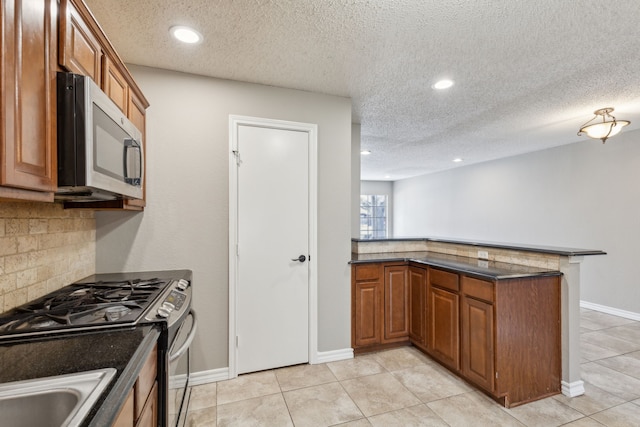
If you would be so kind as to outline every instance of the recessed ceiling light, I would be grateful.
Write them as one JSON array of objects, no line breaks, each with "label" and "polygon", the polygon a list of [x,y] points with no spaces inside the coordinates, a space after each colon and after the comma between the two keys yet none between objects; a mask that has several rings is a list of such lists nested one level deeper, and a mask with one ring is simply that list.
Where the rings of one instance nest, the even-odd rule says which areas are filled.
[{"label": "recessed ceiling light", "polygon": [[361,155],[367,155],[371,154],[371,151],[367,150],[362,150],[361,153]]},{"label": "recessed ceiling light", "polygon": [[384,179],[392,178],[390,177],[392,176],[388,175],[383,176],[386,178]]},{"label": "recessed ceiling light", "polygon": [[453,159],[453,161],[454,162],[458,163],[463,161],[463,159],[461,158],[457,158]]},{"label": "recessed ceiling light", "polygon": [[432,87],[435,89],[441,90],[443,89],[447,89],[453,86],[454,82],[451,80],[447,79],[443,79],[435,83]]},{"label": "recessed ceiling light", "polygon": [[190,44],[194,44],[198,43],[202,41],[203,37],[200,33],[193,29],[185,26],[174,26],[169,29],[172,36],[178,40],[182,42]]}]

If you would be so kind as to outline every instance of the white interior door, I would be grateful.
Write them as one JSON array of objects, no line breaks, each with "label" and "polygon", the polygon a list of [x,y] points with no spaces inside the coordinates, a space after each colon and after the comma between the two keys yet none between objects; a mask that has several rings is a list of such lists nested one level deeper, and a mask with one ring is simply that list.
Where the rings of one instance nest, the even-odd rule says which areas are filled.
[{"label": "white interior door", "polygon": [[237,129],[237,209],[236,334],[237,374],[308,362],[309,354],[309,133],[295,130],[241,124]]}]

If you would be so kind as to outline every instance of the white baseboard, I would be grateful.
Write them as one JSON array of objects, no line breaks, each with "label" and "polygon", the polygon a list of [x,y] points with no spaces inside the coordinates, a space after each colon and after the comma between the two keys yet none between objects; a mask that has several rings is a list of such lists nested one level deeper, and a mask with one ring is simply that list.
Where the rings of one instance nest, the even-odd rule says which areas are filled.
[{"label": "white baseboard", "polygon": [[319,364],[344,360],[353,359],[354,353],[352,348],[347,348],[343,349],[323,352],[318,352],[315,359],[315,363]]},{"label": "white baseboard", "polygon": [[219,368],[215,369],[206,371],[194,372],[190,374],[190,385],[195,386],[215,382],[221,381],[229,379],[229,368]]},{"label": "white baseboard", "polygon": [[[227,380],[229,379],[229,371],[228,367],[205,371],[193,372],[190,376],[190,385],[195,386],[215,382]],[[336,350],[324,352],[318,352],[316,356],[316,363],[318,364],[350,359],[354,357],[353,348],[348,348],[346,349]]]},{"label": "white baseboard", "polygon": [[602,305],[589,302],[585,301],[580,301],[580,307],[582,308],[589,309],[613,315],[637,321],[640,321],[640,313],[636,313]]},{"label": "white baseboard", "polygon": [[571,383],[568,383],[564,381],[561,382],[561,388],[562,394],[568,397],[575,397],[585,394],[584,383],[581,379],[580,381],[576,381]]}]

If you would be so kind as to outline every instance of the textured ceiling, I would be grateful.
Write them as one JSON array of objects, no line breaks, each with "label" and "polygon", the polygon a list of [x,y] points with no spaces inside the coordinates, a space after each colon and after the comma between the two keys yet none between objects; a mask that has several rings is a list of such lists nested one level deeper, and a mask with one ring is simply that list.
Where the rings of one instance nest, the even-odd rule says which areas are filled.
[{"label": "textured ceiling", "polygon": [[[438,0],[85,0],[123,59],[129,63],[262,84],[351,97],[354,123],[361,123],[362,147],[373,152],[362,158],[362,179],[393,180],[575,142],[598,144],[602,142],[575,135],[597,108],[615,106],[615,117],[632,121],[624,132],[640,127],[640,2],[636,0],[597,1],[593,0]],[[191,25],[204,35],[203,43],[189,47],[171,39],[168,30],[171,25]],[[444,76],[456,81],[452,89],[437,92],[430,86]],[[454,157],[464,158],[464,163],[452,163]]]}]

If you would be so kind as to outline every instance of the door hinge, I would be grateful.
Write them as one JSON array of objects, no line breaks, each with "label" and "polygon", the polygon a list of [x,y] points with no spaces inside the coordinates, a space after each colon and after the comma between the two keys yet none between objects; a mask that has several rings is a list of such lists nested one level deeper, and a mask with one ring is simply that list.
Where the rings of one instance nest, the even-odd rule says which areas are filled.
[{"label": "door hinge", "polygon": [[232,153],[234,156],[235,157],[237,166],[240,166],[241,163],[240,154],[238,150],[232,150]]},{"label": "door hinge", "polygon": [[238,336],[234,337],[236,338],[235,341],[236,348],[238,348],[239,338]]}]

